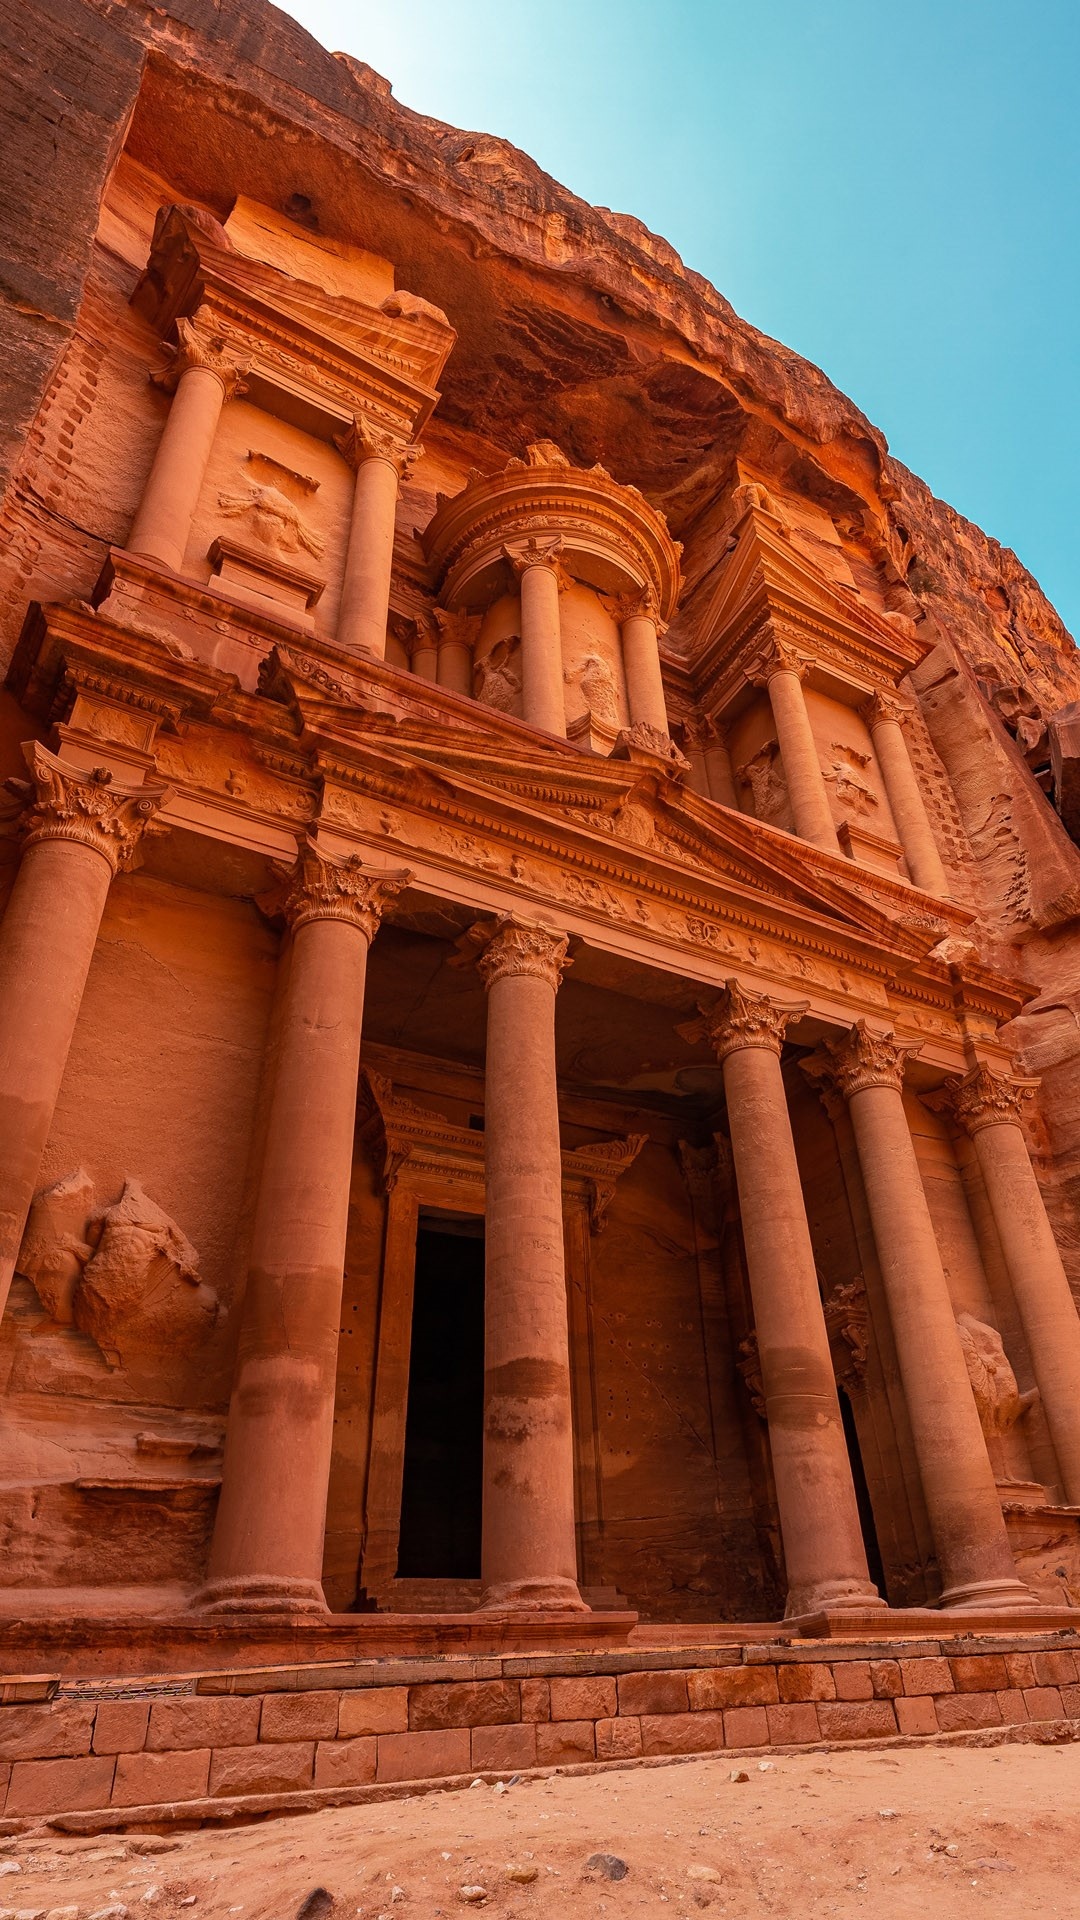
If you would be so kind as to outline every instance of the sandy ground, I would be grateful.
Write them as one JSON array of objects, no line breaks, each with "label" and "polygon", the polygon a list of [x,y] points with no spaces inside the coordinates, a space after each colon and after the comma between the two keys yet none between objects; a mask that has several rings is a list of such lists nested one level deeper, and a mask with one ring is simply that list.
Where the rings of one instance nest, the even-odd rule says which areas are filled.
[{"label": "sandy ground", "polygon": [[[78,1908],[79,1920],[112,1909],[109,1920],[223,1920],[345,1920],[418,1920],[481,1911],[500,1920],[570,1914],[605,1920],[667,1911],[673,1920],[710,1910],[714,1920],[779,1916],[792,1920],[832,1916],[903,1920],[989,1914],[1000,1920],[1080,1916],[1080,1746],[914,1750],[780,1756],[770,1765],[713,1758],[585,1776],[524,1780],[500,1793],[488,1785],[400,1801],[161,1838],[44,1839],[38,1834],[0,1843],[0,1916]],[[625,1864],[625,1877],[613,1879],[588,1862],[598,1852]],[[730,1778],[736,1763],[750,1775],[745,1782]]]}]

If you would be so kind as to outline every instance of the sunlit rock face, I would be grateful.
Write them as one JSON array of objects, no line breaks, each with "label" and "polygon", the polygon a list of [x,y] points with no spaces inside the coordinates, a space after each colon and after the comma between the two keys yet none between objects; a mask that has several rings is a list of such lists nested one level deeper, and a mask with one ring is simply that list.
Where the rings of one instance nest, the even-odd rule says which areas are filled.
[{"label": "sunlit rock face", "polygon": [[1080,1252],[1080,867],[1072,838],[1079,675],[1072,639],[1019,560],[931,495],[824,374],[752,328],[635,219],[585,206],[510,145],[413,115],[362,62],[327,53],[268,5],[114,12],[67,0],[58,17],[8,3],[25,95],[4,127],[0,770],[9,794],[0,829],[0,1272],[6,1397],[0,1408],[0,1615],[83,1645],[102,1612],[193,1671],[192,1622],[272,1654],[280,1623],[466,1613],[572,1639],[594,1615],[694,1624],[948,1605],[1010,1610],[1075,1602],[1080,1581],[1080,1334],[1069,1288]]}]

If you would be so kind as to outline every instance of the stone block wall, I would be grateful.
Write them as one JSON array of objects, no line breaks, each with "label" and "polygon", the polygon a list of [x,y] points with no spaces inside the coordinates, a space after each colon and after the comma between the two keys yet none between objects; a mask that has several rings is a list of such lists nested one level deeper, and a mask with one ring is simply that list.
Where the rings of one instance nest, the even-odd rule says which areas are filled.
[{"label": "stone block wall", "polygon": [[26,1823],[71,1814],[103,1815],[100,1825],[123,1824],[138,1809],[168,1809],[164,1817],[210,1816],[227,1801],[237,1811],[346,1802],[407,1783],[656,1757],[986,1733],[1057,1723],[1061,1738],[1080,1720],[1080,1634],[973,1640],[767,1646],[352,1664],[203,1675],[144,1683],[6,1682],[0,1713],[0,1784],[5,1822]]}]

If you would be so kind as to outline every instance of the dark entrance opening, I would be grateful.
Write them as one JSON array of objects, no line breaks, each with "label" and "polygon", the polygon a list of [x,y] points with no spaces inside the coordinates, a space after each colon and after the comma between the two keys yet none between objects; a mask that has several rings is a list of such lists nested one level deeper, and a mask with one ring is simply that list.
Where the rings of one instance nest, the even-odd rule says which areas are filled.
[{"label": "dark entrance opening", "polygon": [[884,1570],[876,1529],[871,1498],[865,1472],[854,1414],[848,1394],[841,1388],[838,1395],[868,1567],[869,1576],[883,1598],[887,1598]]},{"label": "dark entrance opening", "polygon": [[398,1577],[476,1579],[480,1577],[484,1347],[484,1245],[482,1220],[459,1216],[422,1216],[417,1236],[414,1296],[398,1561]]}]

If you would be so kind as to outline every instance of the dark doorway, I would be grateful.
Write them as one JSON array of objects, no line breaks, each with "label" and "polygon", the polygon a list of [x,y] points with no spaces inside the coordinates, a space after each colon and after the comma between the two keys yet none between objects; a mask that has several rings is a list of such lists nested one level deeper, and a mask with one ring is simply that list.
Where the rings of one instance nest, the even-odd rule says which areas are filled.
[{"label": "dark doorway", "polygon": [[840,1388],[838,1395],[868,1567],[869,1576],[883,1598],[887,1598],[884,1571],[873,1513],[873,1509],[865,1473],[854,1414],[848,1394]]},{"label": "dark doorway", "polygon": [[422,1216],[417,1241],[398,1565],[399,1577],[475,1579],[480,1577],[484,1347],[484,1249],[482,1221],[461,1217],[437,1219]]}]

